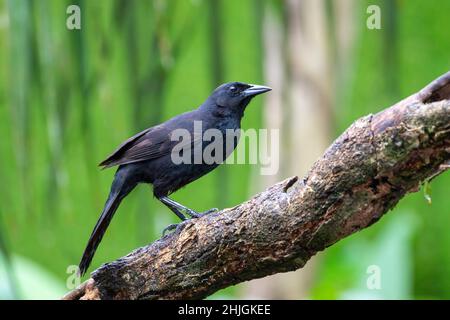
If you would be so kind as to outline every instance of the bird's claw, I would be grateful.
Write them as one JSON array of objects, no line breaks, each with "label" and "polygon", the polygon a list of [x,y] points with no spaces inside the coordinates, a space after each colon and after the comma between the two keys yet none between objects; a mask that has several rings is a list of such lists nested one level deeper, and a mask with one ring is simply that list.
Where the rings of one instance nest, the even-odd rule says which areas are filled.
[{"label": "bird's claw", "polygon": [[[187,214],[192,218],[199,218],[214,212],[216,212],[220,209],[216,208],[213,208],[206,211],[200,213],[195,211],[191,209],[186,209],[186,214]],[[183,220],[183,222],[176,224],[171,224],[164,229],[162,233],[162,237],[166,235],[166,232],[171,231],[175,229],[184,222]]]},{"label": "bird's claw", "polygon": [[171,224],[167,226],[162,232],[162,236],[164,237],[166,233],[166,232],[171,231],[177,228],[180,224]]},{"label": "bird's claw", "polygon": [[217,208],[212,208],[200,214],[205,215],[219,211],[219,209]]},{"label": "bird's claw", "polygon": [[216,212],[220,209],[217,208],[213,208],[206,211],[200,213],[190,209],[185,212],[192,218],[199,218],[214,212]]}]

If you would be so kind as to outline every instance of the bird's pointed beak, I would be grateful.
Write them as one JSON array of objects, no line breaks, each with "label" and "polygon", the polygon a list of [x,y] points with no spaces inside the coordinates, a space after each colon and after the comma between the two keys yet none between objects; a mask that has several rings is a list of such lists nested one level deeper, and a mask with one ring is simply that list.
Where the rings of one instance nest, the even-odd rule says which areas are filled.
[{"label": "bird's pointed beak", "polygon": [[244,91],[243,92],[244,96],[248,97],[252,97],[258,95],[272,90],[270,87],[258,85],[249,84],[250,86],[249,88]]}]

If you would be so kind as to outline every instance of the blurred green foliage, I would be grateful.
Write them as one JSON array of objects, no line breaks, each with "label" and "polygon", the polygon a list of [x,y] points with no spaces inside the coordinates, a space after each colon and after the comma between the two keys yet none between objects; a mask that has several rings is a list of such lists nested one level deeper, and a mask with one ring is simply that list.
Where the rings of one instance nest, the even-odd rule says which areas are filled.
[{"label": "blurred green foliage", "polygon": [[[408,195],[388,214],[370,228],[349,237],[330,247],[324,255],[321,271],[317,275],[317,283],[312,296],[318,298],[346,298],[347,290],[358,290],[358,295],[351,295],[352,298],[377,297],[391,299],[425,298],[448,299],[450,290],[450,234],[447,229],[450,224],[450,203],[448,198],[450,182],[450,176],[448,172],[432,181],[432,206],[425,198],[423,192]],[[382,11],[383,30],[370,30],[364,27],[358,28],[357,45],[354,63],[352,67],[349,84],[338,89],[339,95],[336,117],[338,132],[342,132],[356,119],[366,114],[378,112],[417,91],[434,79],[450,69],[450,43],[448,35],[449,23],[445,13],[450,11],[450,2],[424,1],[362,1],[358,17],[358,25],[363,26],[366,20],[365,9],[370,4],[379,4]],[[381,290],[370,290],[360,282],[369,265],[387,266],[396,264],[402,268],[383,268]],[[396,284],[398,290],[392,290],[392,283]],[[396,254],[387,254],[396,249]]]},{"label": "blurred green foliage", "polygon": [[[44,297],[58,297],[65,286],[67,266],[77,263],[106,198],[114,170],[101,171],[95,166],[124,139],[140,130],[198,106],[218,83],[235,80],[263,84],[262,19],[262,0],[222,0],[217,8],[209,1],[117,0],[90,1],[48,0],[0,0],[0,246],[3,258],[0,263],[0,298],[37,298],[36,292],[48,292]],[[433,181],[433,205],[429,206],[421,193],[410,195],[378,224],[333,246],[324,254],[311,295],[315,298],[448,298],[450,290],[450,234],[447,229],[450,224],[448,189],[450,178],[448,173]],[[358,117],[381,110],[417,90],[450,68],[450,42],[448,37],[450,2],[415,1],[358,1],[356,58],[348,74],[349,81],[337,88],[336,136]],[[123,255],[158,238],[165,225],[176,221],[175,216],[153,199],[149,187],[141,185],[122,203],[93,261],[94,267]],[[202,210],[218,206],[232,206],[245,200],[251,194],[261,189],[253,183],[254,168],[248,164],[230,167],[224,166],[175,194],[174,198],[191,207]],[[387,14],[383,30],[367,30],[365,7],[378,2]],[[382,266],[383,273],[382,291],[371,292],[365,287],[366,269],[370,264]],[[261,100],[255,100],[246,112],[243,128],[263,127]],[[66,29],[66,9],[69,4],[78,4],[82,11],[82,29],[73,31]],[[233,297],[240,293],[232,288],[218,293],[217,297]],[[14,284],[17,290],[5,289],[6,282]]]},{"label": "blurred green foliage", "polygon": [[[212,66],[216,57],[211,56],[209,23],[212,12],[205,1],[42,1],[15,0],[1,3],[2,19],[9,19],[9,28],[4,26],[0,34],[2,45],[0,50],[1,78],[0,115],[3,119],[0,131],[1,216],[4,221],[2,233],[8,240],[10,251],[33,260],[62,280],[67,277],[67,265],[77,264],[88,237],[105,201],[114,170],[100,171],[96,165],[110,153],[124,139],[140,130],[198,106],[218,84],[213,82]],[[123,255],[158,238],[165,225],[176,221],[176,217],[154,199],[149,187],[141,186],[124,201],[93,262],[93,267]],[[233,27],[222,30],[223,66],[223,81],[238,80],[253,83],[261,82],[261,59],[258,17],[252,13],[256,2],[249,1],[239,5],[242,10],[230,10],[231,3],[225,1],[219,17]],[[214,207],[219,197],[226,199],[222,206],[231,206],[245,200],[248,193],[250,166],[243,165],[220,169],[177,193],[174,198],[198,210]],[[66,29],[66,6],[76,3],[82,8],[82,29],[73,31]],[[261,102],[255,101],[244,122],[244,127],[260,127]],[[224,171],[234,187],[221,186],[220,171]],[[253,45],[255,50],[247,50],[245,45]]]}]

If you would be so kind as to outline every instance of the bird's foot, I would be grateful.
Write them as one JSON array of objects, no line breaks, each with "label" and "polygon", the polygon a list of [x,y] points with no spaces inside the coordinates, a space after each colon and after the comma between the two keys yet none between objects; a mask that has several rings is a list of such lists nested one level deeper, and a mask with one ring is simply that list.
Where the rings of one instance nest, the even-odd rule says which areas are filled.
[{"label": "bird's foot", "polygon": [[191,218],[199,218],[214,212],[216,212],[220,209],[217,208],[213,208],[206,211],[200,213],[195,211],[191,209],[187,209],[186,212]]},{"label": "bird's foot", "polygon": [[174,230],[182,223],[177,223],[179,224],[171,224],[166,227],[162,232],[162,233],[163,238],[166,234],[166,232]]},{"label": "bird's foot", "polygon": [[[186,214],[190,216],[192,218],[199,218],[214,212],[216,212],[220,209],[216,208],[213,208],[203,212],[197,212],[191,209],[187,208],[185,210]],[[180,222],[182,223],[175,224],[171,224],[164,229],[162,233],[162,236],[165,236],[167,232],[175,230],[177,227],[181,225],[184,221]]]}]

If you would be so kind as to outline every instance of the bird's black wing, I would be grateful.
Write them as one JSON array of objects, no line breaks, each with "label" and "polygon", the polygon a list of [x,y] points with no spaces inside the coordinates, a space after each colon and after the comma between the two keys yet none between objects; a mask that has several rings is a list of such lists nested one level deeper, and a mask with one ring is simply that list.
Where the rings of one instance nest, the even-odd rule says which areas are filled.
[{"label": "bird's black wing", "polygon": [[[180,142],[171,139],[172,132],[177,129],[187,129],[192,132],[193,123],[195,118],[195,112],[187,112],[171,119],[165,123],[159,125],[145,130],[135,135],[124,142],[105,160],[98,165],[107,168],[115,166],[149,160],[158,158],[171,153],[173,147]],[[191,141],[186,141],[193,146],[198,143],[201,143],[201,136],[194,135]]]},{"label": "bird's black wing", "polygon": [[102,167],[107,168],[119,165],[143,161],[158,158],[171,152],[172,147],[175,142],[170,140],[170,131],[162,125],[160,125],[145,130],[135,135],[124,142],[106,159],[99,164]]}]

